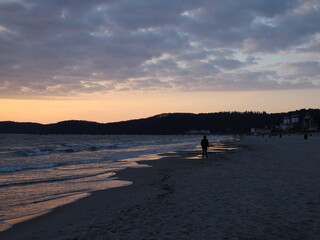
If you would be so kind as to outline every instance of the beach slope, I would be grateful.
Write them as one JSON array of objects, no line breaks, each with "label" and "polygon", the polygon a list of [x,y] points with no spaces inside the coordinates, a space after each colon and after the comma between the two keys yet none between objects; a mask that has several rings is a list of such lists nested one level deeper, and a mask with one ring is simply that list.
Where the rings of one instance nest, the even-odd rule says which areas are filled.
[{"label": "beach slope", "polygon": [[236,143],[241,147],[240,151],[217,154],[210,154],[208,159],[200,159],[195,152],[187,152],[164,154],[161,160],[142,162],[152,164],[153,168],[127,169],[118,174],[120,179],[134,181],[130,186],[99,191],[74,203],[59,208],[44,216],[19,224],[0,234],[0,239],[158,239],[283,239],[319,239],[320,233],[320,136],[313,136],[306,140],[299,136],[267,137],[247,137]]}]

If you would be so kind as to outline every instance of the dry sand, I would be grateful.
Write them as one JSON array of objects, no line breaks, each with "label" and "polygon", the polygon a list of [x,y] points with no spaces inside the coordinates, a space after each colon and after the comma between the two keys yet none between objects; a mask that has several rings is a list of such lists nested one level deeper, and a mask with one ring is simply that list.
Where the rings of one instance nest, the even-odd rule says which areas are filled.
[{"label": "dry sand", "polygon": [[187,152],[165,155],[163,160],[146,162],[153,168],[129,169],[119,172],[120,179],[131,180],[135,183],[129,186],[96,192],[89,197],[57,209],[48,214],[17,225],[7,231],[0,233],[0,239],[46,239],[164,239],[196,239],[251,240],[255,239],[286,240],[316,240],[320,239],[320,135],[315,135],[306,140],[300,136],[266,137],[247,137],[236,143],[242,146],[242,150],[232,153],[210,154],[208,159],[197,158],[195,152]]}]

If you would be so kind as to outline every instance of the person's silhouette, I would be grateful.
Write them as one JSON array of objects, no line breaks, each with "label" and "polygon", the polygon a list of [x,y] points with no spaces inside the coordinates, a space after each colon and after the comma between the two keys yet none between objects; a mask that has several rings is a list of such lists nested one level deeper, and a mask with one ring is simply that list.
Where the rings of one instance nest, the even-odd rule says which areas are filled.
[{"label": "person's silhouette", "polygon": [[208,157],[207,150],[209,147],[209,143],[206,136],[203,136],[203,139],[201,141],[202,152],[202,156],[203,158],[206,157],[206,158]]}]

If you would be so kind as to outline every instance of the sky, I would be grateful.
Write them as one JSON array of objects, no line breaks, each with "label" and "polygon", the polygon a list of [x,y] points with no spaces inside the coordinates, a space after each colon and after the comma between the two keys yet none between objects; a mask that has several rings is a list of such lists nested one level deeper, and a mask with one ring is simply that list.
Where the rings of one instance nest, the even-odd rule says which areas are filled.
[{"label": "sky", "polygon": [[202,113],[224,111],[251,111],[284,112],[304,108],[320,108],[320,0],[133,0],[0,0],[0,121],[9,120],[48,123],[72,119],[106,122],[112,122],[147,117],[161,113],[176,112]]}]

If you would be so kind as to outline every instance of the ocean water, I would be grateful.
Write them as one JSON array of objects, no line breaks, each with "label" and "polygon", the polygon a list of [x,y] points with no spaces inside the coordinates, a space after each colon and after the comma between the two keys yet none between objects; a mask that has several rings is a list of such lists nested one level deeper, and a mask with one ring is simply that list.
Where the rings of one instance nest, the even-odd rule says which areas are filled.
[{"label": "ocean water", "polygon": [[[166,136],[120,135],[47,135],[0,134],[0,231],[7,229],[14,223],[21,221],[25,217],[43,213],[51,209],[87,196],[94,191],[109,188],[129,185],[131,182],[119,180],[114,176],[116,172],[129,167],[146,167],[145,165],[136,163],[137,160],[146,159],[152,155],[167,152],[199,148],[201,136],[188,135]],[[210,142],[217,142],[227,140],[226,136],[212,136],[208,137]]]}]

